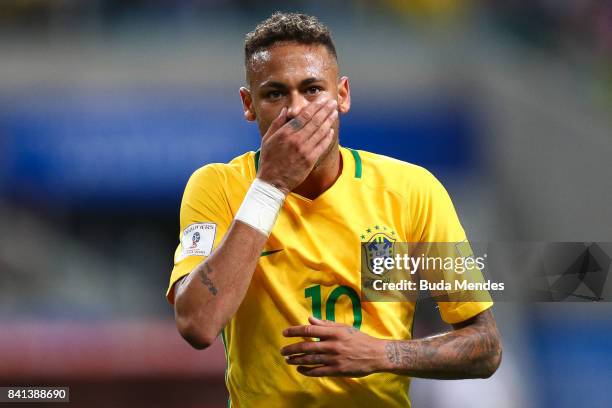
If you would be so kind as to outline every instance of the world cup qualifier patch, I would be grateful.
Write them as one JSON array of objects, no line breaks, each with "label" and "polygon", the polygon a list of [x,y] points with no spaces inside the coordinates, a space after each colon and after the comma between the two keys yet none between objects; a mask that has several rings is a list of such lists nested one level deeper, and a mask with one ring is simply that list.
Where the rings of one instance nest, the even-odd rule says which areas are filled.
[{"label": "world cup qualifier patch", "polygon": [[209,256],[212,250],[215,239],[217,225],[213,223],[198,223],[189,225],[182,233],[181,238],[181,244],[182,248],[181,259],[190,256]]}]

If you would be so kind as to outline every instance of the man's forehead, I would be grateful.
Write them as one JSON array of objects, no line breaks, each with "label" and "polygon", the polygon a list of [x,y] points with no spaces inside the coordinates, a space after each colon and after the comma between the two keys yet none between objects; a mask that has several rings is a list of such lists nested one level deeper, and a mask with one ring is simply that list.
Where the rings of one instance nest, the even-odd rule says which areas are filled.
[{"label": "man's forehead", "polygon": [[252,55],[249,65],[247,69],[250,73],[250,77],[251,81],[260,82],[267,81],[274,77],[277,79],[284,77],[294,77],[298,76],[311,77],[325,77],[331,74],[336,75],[337,68],[337,64],[334,57],[328,52],[325,46],[317,44],[310,45],[293,43],[281,43],[257,52]]}]

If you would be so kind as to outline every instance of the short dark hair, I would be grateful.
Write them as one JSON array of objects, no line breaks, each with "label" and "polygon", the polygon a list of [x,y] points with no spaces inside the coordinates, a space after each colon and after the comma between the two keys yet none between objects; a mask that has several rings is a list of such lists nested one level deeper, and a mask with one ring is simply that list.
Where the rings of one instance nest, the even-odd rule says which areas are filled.
[{"label": "short dark hair", "polygon": [[330,30],[315,17],[298,13],[293,13],[275,12],[274,14],[256,26],[254,30],[246,35],[245,42],[245,65],[248,66],[252,56],[256,53],[267,48],[279,42],[296,42],[302,44],[319,44],[325,46],[330,53],[337,60],[336,50],[332,40]]}]

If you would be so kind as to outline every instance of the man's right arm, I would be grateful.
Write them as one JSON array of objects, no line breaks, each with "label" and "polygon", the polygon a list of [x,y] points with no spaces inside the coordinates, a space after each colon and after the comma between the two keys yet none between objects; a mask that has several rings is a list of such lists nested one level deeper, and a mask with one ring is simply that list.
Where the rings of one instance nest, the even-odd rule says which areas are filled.
[{"label": "man's right arm", "polygon": [[[175,317],[179,333],[194,347],[200,349],[208,347],[236,312],[245,296],[261,252],[268,238],[267,234],[248,224],[235,219],[218,247],[201,263],[174,285]],[[334,101],[327,103],[314,103],[305,108],[298,116],[287,123],[286,112],[284,108],[262,139],[259,171],[257,178],[272,185],[286,195],[305,180],[322,153],[326,151],[333,139],[332,125],[337,118],[337,105]]]},{"label": "man's right arm", "polygon": [[247,290],[261,252],[267,239],[265,235],[250,226],[238,221],[234,221],[223,240],[218,247],[205,261],[201,263],[188,275],[175,284],[175,316],[178,330],[185,339],[195,348],[202,349],[210,345],[227,322],[235,313]]}]

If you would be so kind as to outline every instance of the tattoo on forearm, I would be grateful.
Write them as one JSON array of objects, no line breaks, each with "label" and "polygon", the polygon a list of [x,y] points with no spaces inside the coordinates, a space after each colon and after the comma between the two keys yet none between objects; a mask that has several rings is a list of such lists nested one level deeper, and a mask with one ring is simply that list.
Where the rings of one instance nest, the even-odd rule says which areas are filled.
[{"label": "tattoo on forearm", "polygon": [[214,284],[208,275],[208,274],[212,273],[212,268],[207,264],[209,263],[205,263],[204,262],[203,267],[200,268],[199,273],[202,282],[215,297],[218,291],[218,290],[214,285]]},{"label": "tattoo on forearm", "polygon": [[400,365],[400,358],[399,351],[398,342],[392,341],[394,342],[388,342],[385,346],[387,353],[387,358],[393,365],[398,366]]},{"label": "tattoo on forearm", "polygon": [[455,330],[455,331],[422,339],[405,341],[388,341],[385,346],[388,362],[399,371],[410,375],[429,378],[471,378],[487,376],[493,373],[499,364],[501,357],[501,348],[499,342],[499,335],[494,325],[493,319],[487,317]]},{"label": "tattoo on forearm", "polygon": [[394,366],[403,367],[409,367],[413,364],[414,356],[414,352],[411,348],[409,342],[397,341],[391,341],[386,344],[387,355],[388,361],[392,363]]}]

